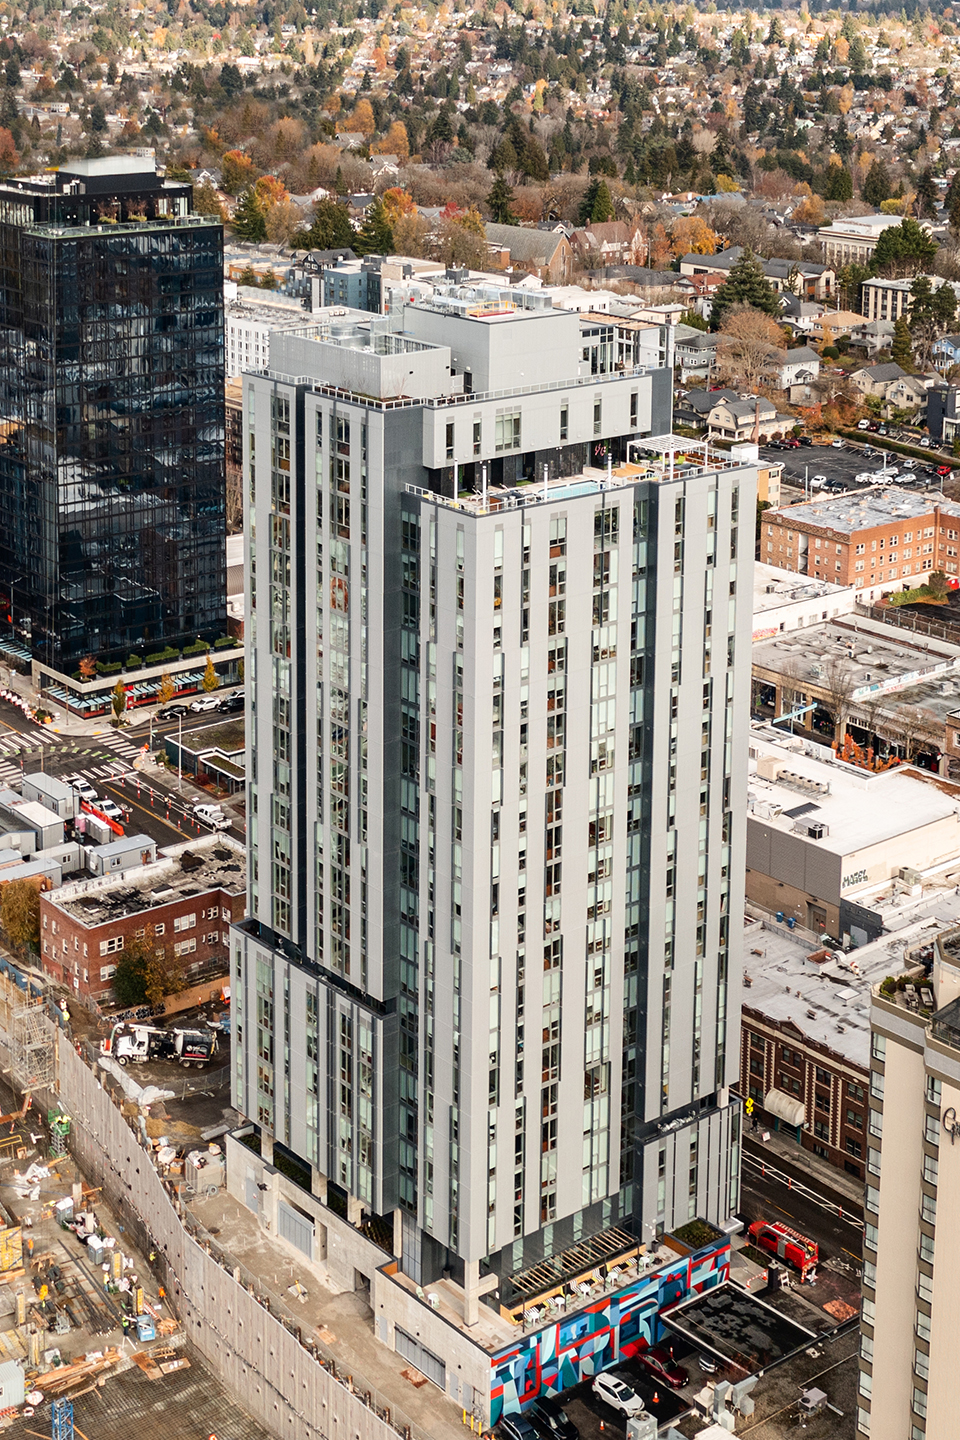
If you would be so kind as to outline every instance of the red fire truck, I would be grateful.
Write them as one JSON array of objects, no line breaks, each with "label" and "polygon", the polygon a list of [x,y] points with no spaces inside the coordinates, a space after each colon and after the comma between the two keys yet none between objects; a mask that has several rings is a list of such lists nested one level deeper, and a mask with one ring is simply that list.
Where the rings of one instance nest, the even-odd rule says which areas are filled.
[{"label": "red fire truck", "polygon": [[781,1222],[768,1222],[760,1220],[750,1225],[748,1231],[755,1245],[793,1266],[799,1271],[801,1283],[813,1278],[818,1261],[818,1244]]}]

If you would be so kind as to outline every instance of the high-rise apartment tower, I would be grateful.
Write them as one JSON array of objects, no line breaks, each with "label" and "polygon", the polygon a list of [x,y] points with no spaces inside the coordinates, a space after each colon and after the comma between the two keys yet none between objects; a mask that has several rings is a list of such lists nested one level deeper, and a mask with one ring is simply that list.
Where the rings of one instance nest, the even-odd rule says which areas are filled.
[{"label": "high-rise apartment tower", "polygon": [[307,1188],[349,1217],[392,1215],[403,1271],[425,1284],[447,1268],[472,1297],[541,1259],[615,1226],[645,1239],[698,1213],[721,1223],[737,1205],[738,1112],[726,1089],[737,1073],[740,983],[736,931],[742,894],[755,470],[668,437],[672,397],[664,331],[651,325],[647,366],[617,365],[614,327],[550,308],[549,297],[522,291],[471,291],[454,285],[394,316],[310,325],[272,337],[269,371],[243,379],[248,522],[250,919],[234,931],[234,1103],[260,1127],[264,1152],[302,1170]]}]

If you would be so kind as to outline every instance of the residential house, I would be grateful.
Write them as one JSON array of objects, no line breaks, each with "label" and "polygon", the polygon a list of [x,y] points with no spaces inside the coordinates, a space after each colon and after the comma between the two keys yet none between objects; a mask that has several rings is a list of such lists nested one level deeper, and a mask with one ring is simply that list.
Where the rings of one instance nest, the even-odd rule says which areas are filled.
[{"label": "residential house", "polygon": [[497,268],[505,269],[509,266],[537,276],[543,281],[554,284],[569,282],[573,267],[573,252],[570,240],[563,233],[488,222],[485,227],[487,241]]},{"label": "residential house", "polygon": [[889,362],[862,368],[851,373],[850,379],[855,388],[865,397],[874,397],[885,400],[890,389],[894,383],[906,377],[906,373],[900,365],[894,362]]},{"label": "residential house", "polygon": [[927,416],[927,428],[932,439],[941,444],[950,445],[960,436],[960,387],[939,382],[928,391]]},{"label": "residential house", "polygon": [[941,370],[947,370],[960,363],[960,334],[946,335],[935,341],[932,347],[932,356],[934,365]]},{"label": "residential house", "polygon": [[[793,349],[772,351],[770,358],[769,373],[772,381],[781,389],[790,392],[791,403],[799,403],[808,396],[810,384],[819,377],[820,369],[820,356],[810,346],[801,346]],[[803,392],[795,401],[794,397],[794,389]]]},{"label": "residential house", "polygon": [[832,344],[838,336],[850,334],[863,323],[863,316],[853,311],[824,311],[820,317],[813,320],[809,328],[809,336],[814,343]]},{"label": "residential house", "polygon": [[716,334],[701,331],[692,326],[681,323],[674,328],[675,365],[679,371],[679,381],[683,386],[691,381],[709,382],[715,364],[717,347],[720,337]]},{"label": "residential house", "polygon": [[725,273],[718,271],[709,271],[705,273],[683,277],[677,287],[681,294],[690,298],[688,308],[696,312],[705,320],[709,319],[715,295],[726,279]]},{"label": "residential house", "polygon": [[888,416],[897,410],[920,411],[927,409],[927,387],[922,377],[904,375],[889,386],[884,400],[883,413]]},{"label": "residential house", "polygon": [[628,264],[643,265],[647,258],[647,245],[643,229],[640,225],[630,225],[622,221],[610,221],[590,225],[573,231],[570,241],[577,258],[587,267],[615,264]]},{"label": "residential house", "polygon": [[[770,284],[778,293],[793,294],[806,301],[825,300],[834,293],[836,286],[836,273],[832,267],[809,262],[777,257],[769,258],[757,257]],[[705,256],[689,253],[680,259],[680,274],[686,276],[694,276],[712,272],[728,273],[744,255],[744,247],[732,246],[718,254]]]},{"label": "residential house", "polygon": [[791,430],[795,422],[792,417],[778,413],[775,404],[763,397],[758,396],[743,400],[719,400],[708,413],[708,437],[726,439],[734,442],[757,441],[761,443]]},{"label": "residential house", "polygon": [[698,388],[694,388],[676,395],[674,407],[674,422],[694,429],[706,430],[709,414],[720,401],[736,402],[741,398],[738,392],[732,389],[721,389],[714,391]]},{"label": "residential house", "polygon": [[350,219],[355,223],[362,223],[366,216],[376,197],[373,193],[357,193],[346,196],[346,203]]},{"label": "residential house", "polygon": [[892,344],[895,327],[894,322],[887,320],[873,320],[856,327],[851,333],[851,346],[856,349],[862,349],[869,359],[884,351],[889,351]]}]

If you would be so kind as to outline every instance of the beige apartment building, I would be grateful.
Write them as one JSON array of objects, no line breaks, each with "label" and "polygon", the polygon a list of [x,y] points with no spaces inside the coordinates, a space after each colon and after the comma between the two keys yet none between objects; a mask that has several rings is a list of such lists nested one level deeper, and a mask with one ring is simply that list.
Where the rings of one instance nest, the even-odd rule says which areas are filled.
[{"label": "beige apartment building", "polygon": [[873,991],[860,1373],[857,1435],[882,1440],[948,1440],[959,1432],[956,1374],[957,1295],[960,1291],[960,1248],[954,1224],[960,1205],[960,1146],[957,1142],[960,1111],[960,928],[942,932],[934,946],[932,973],[928,976],[920,965],[895,978],[895,991],[887,980]]},{"label": "beige apartment building", "polygon": [[949,575],[960,575],[960,505],[946,500],[941,494],[919,495],[893,486],[839,494],[764,512],[759,559],[767,564],[866,592],[862,598],[869,601],[892,589],[911,588],[924,583],[932,571],[940,570]]}]

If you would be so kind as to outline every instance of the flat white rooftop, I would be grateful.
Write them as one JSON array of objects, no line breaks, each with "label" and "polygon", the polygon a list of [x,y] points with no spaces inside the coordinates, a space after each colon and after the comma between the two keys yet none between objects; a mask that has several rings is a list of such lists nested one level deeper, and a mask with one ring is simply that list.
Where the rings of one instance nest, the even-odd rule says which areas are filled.
[{"label": "flat white rooftop", "polygon": [[769,565],[757,562],[754,568],[754,616],[766,611],[783,609],[785,605],[820,598],[829,599],[853,593],[849,587],[834,584]]},{"label": "flat white rooftop", "polygon": [[[843,857],[960,813],[960,787],[927,771],[904,766],[875,774],[840,761],[828,763],[763,738],[755,731],[751,734],[748,803],[750,817],[785,833],[806,832],[807,823],[823,824],[827,830],[821,839],[812,842],[820,849]],[[778,778],[772,778],[776,766],[782,767]],[[770,769],[770,779],[759,772]],[[796,777],[810,785],[808,790]]]},{"label": "flat white rooftop", "polygon": [[771,513],[787,522],[794,521],[845,534],[881,527],[890,523],[932,515],[935,509],[946,515],[960,517],[960,505],[949,501],[939,492],[920,495],[894,486],[878,487],[848,492],[779,508]]},{"label": "flat white rooftop", "polygon": [[890,933],[845,955],[836,951],[820,961],[810,960],[810,954],[824,954],[776,922],[747,919],[744,932],[744,1004],[776,1023],[792,1022],[808,1040],[820,1043],[867,1071],[870,1064],[870,1018],[871,988],[889,975],[898,975],[943,930],[960,923],[960,895],[955,889],[929,891],[918,900],[907,900],[884,915]]}]

